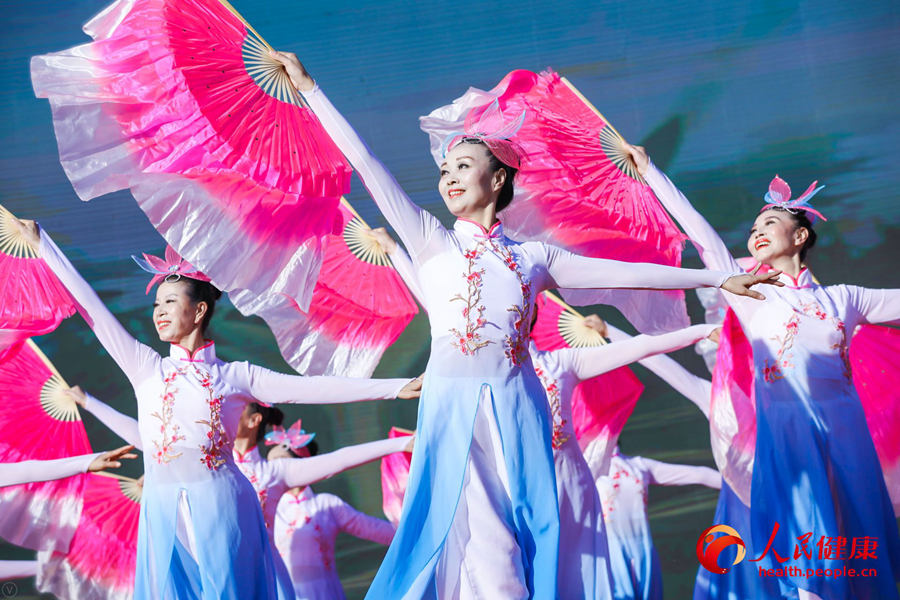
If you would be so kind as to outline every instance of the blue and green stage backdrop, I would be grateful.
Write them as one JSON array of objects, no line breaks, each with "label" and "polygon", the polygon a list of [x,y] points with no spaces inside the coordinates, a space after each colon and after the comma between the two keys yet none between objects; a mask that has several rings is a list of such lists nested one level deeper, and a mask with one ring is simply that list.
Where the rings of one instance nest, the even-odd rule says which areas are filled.
[{"label": "blue and green stage backdrop", "polygon": [[[895,0],[759,1],[556,2],[466,0],[442,2],[235,0],[234,4],[274,46],[297,53],[330,96],[418,204],[451,221],[436,192],[437,173],[416,118],[460,95],[469,85],[489,89],[510,70],[552,67],[566,76],[633,142],[641,142],[739,254],[769,181],[777,172],[799,191],[815,179],[827,185],[816,204],[828,217],[811,260],[822,282],[849,282],[878,287],[900,287],[895,262],[900,253],[897,148],[900,137],[900,6]],[[155,346],[145,276],[128,257],[143,250],[160,254],[165,246],[127,193],[119,193],[83,204],[75,196],[58,163],[47,102],[32,97],[28,57],[87,42],[79,26],[106,5],[102,0],[7,0],[2,3],[4,19],[0,137],[0,201],[19,216],[39,219],[132,333]],[[622,438],[624,451],[674,462],[712,465],[706,422],[696,409],[640,367],[636,369],[647,389]],[[693,552],[698,535],[711,522],[716,495],[707,489],[653,489],[648,505],[669,598],[689,598],[697,563]],[[131,415],[136,413],[130,386],[78,316],[38,341],[66,377]],[[416,403],[397,401],[346,406],[285,409],[290,419],[301,417],[326,450],[383,437],[391,425],[415,427]],[[224,306],[213,323],[221,357],[288,371],[265,324]],[[377,376],[416,375],[424,370],[428,345],[427,320],[419,316],[384,358]],[[362,597],[384,551],[366,542],[341,538],[338,565],[350,598]],[[378,465],[370,465],[315,487],[335,493],[370,514],[381,515]],[[385,223],[357,181],[349,199],[372,225]],[[84,419],[94,448],[112,448],[122,442],[87,415]],[[676,356],[696,372],[706,374],[701,361],[688,349]],[[4,544],[0,558],[27,558],[27,553]],[[18,581],[19,598],[35,594],[31,581]],[[693,317],[700,320],[699,304],[691,297]],[[600,309],[600,313],[621,324],[619,315]],[[689,248],[685,265],[699,263]],[[140,468],[132,463],[124,471],[136,475]]]}]

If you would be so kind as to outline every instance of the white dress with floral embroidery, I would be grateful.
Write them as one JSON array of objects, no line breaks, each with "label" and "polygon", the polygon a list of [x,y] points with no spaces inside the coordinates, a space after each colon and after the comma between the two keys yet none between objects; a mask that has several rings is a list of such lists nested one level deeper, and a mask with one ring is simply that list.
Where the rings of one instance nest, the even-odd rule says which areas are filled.
[{"label": "white dress with floral embroidery", "polygon": [[138,428],[144,451],[145,479],[138,538],[135,599],[227,598],[291,598],[290,582],[275,575],[273,550],[269,541],[255,491],[233,462],[230,436],[247,402],[283,403],[287,402],[326,403],[395,397],[408,380],[380,380],[293,376],[270,371],[245,362],[226,363],[217,358],[212,341],[192,353],[173,343],[167,358],[133,339],[110,313],[45,232],[41,234],[40,255],[75,298],[100,342],[126,375],[134,389],[138,407]]},{"label": "white dress with floral embroidery", "polygon": [[367,598],[552,598],[556,595],[559,523],[547,401],[528,354],[528,333],[537,292],[552,288],[689,288],[721,285],[727,273],[701,275],[696,271],[580,257],[540,242],[517,243],[505,237],[499,222],[489,230],[474,222],[459,219],[449,231],[432,215],[413,204],[317,86],[304,95],[324,127],[345,155],[410,253],[430,319],[432,344],[419,410],[416,442],[400,525],[385,559],[369,591]]},{"label": "white dress with floral embroidery", "polygon": [[393,538],[394,528],[392,524],[384,520],[361,513],[338,497],[330,494],[316,494],[307,486],[302,492],[284,494],[278,504],[275,525],[275,540],[277,548],[290,571],[297,600],[339,600],[345,598],[335,563],[335,546],[337,535],[342,532],[383,545],[388,545]]},{"label": "white dress with floral embroidery", "polygon": [[[896,582],[900,581],[900,541],[895,516],[859,397],[852,383],[849,359],[848,334],[861,324],[900,321],[900,289],[870,289],[849,285],[818,285],[804,268],[795,280],[785,273],[779,277],[786,287],[764,287],[765,301],[757,303],[732,296],[726,297],[752,347],[756,412],[756,444],[751,463],[731,472],[738,474],[753,472],[744,478],[731,480],[738,495],[750,500],[752,539],[755,549],[765,548],[776,523],[778,527],[771,550],[759,566],[776,569],[775,551],[780,557],[792,556],[790,565],[803,574],[809,569],[874,569],[876,577],[819,577],[787,576],[778,580],[785,595],[796,594],[798,589],[811,591],[825,598],[898,598]],[[709,269],[739,270],[739,266],[718,235],[664,174],[651,165],[645,178],[663,204],[684,229]],[[843,560],[837,557],[793,556],[797,538],[810,532],[815,541],[821,538],[878,538],[877,558]],[[716,427],[736,431],[736,426],[713,409],[711,420],[723,419]]]}]

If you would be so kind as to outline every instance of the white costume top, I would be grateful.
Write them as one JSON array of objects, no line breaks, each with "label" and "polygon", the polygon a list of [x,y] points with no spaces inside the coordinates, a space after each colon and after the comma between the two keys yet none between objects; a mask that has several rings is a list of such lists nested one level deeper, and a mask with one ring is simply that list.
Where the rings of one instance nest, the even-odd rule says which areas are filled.
[{"label": "white costume top", "polygon": [[88,468],[94,459],[105,453],[90,454],[51,460],[30,460],[11,463],[0,463],[0,487],[60,479],[87,472]]},{"label": "white costume top", "polygon": [[338,533],[342,532],[383,545],[389,544],[394,534],[394,527],[387,521],[361,513],[338,497],[330,494],[315,494],[307,487],[301,492],[284,494],[278,504],[275,525],[275,541],[279,552],[289,568],[297,600],[336,600],[345,598],[335,565],[335,543]]}]

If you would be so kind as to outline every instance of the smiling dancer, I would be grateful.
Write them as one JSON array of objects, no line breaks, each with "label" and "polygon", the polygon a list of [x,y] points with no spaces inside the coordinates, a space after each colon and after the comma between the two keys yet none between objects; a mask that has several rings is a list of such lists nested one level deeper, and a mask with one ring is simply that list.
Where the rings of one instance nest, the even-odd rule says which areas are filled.
[{"label": "smiling dancer", "polygon": [[216,357],[214,343],[203,338],[219,294],[204,275],[169,252],[166,259],[146,259],[144,267],[155,271],[150,287],[159,280],[152,316],[161,340],[171,343],[168,358],[131,338],[52,241],[31,222],[21,224],[22,232],[79,304],[98,339],[128,377],[137,397],[140,435],[144,448],[145,481],[138,541],[135,598],[289,598],[292,593],[289,581],[275,575],[275,561],[255,491],[234,463],[232,452],[233,441],[228,434],[249,402],[256,400],[268,403],[288,402],[329,403],[417,396],[418,382],[404,379],[382,380],[290,376],[242,362],[225,363]]},{"label": "smiling dancer", "polygon": [[[900,289],[870,289],[849,285],[818,286],[806,266],[806,256],[817,238],[811,222],[822,215],[808,203],[817,190],[814,186],[792,201],[790,188],[778,176],[771,182],[764,207],[756,217],[746,244],[756,263],[768,265],[782,273],[779,277],[785,287],[769,290],[765,302],[746,302],[734,296],[726,297],[752,346],[756,411],[756,441],[749,492],[752,538],[755,549],[766,548],[770,535],[774,542],[760,566],[767,569],[782,565],[776,554],[805,575],[808,569],[874,569],[878,574],[870,577],[810,577],[790,575],[778,579],[783,594],[834,600],[857,598],[898,599],[896,583],[900,574],[900,544],[895,515],[860,401],[852,382],[848,357],[850,336],[858,324],[891,322],[900,319]],[[710,269],[739,270],[739,265],[716,232],[638,146],[629,148],[641,174],[697,247],[704,264]],[[877,556],[847,558],[794,552],[798,539],[811,531],[810,547],[820,538],[877,538]],[[738,465],[737,471],[747,472],[747,465]]]},{"label": "smiling dancer", "polygon": [[695,271],[580,257],[541,243],[518,244],[506,238],[495,215],[512,200],[514,175],[519,161],[514,146],[504,139],[461,133],[449,142],[438,190],[457,221],[450,232],[432,215],[415,206],[324,95],[292,53],[273,53],[350,163],[410,253],[423,289],[431,326],[432,345],[418,417],[418,439],[412,459],[408,493],[397,534],[368,593],[368,598],[550,598],[555,596],[559,523],[547,401],[526,349],[536,293],[553,287],[690,288],[718,285],[737,293],[759,296],[747,287],[769,279],[751,275],[731,277],[729,272],[701,275]]}]

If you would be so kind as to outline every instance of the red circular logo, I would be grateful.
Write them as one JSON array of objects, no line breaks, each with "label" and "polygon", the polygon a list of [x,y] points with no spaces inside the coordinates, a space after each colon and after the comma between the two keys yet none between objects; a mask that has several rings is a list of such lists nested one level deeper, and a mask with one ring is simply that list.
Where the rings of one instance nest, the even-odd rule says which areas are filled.
[{"label": "red circular logo", "polygon": [[[701,534],[697,544],[697,557],[702,566],[711,572],[719,574],[727,573],[730,567],[736,565],[742,561],[746,554],[746,545],[736,530],[729,526],[720,524],[709,527]],[[723,549],[733,545],[738,545],[737,554],[732,564],[727,568],[723,568],[718,565],[718,558]],[[720,532],[726,534],[719,537],[713,535]]]}]

